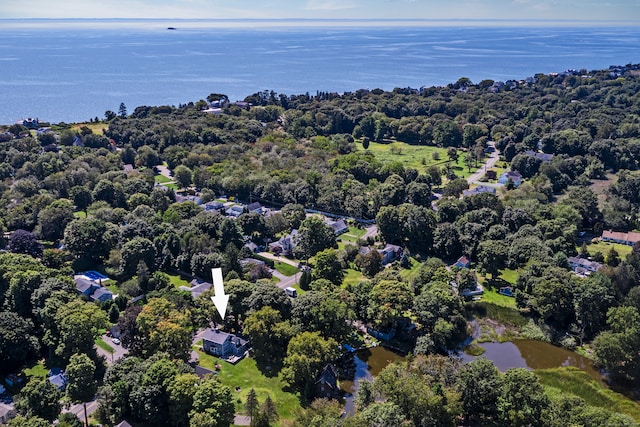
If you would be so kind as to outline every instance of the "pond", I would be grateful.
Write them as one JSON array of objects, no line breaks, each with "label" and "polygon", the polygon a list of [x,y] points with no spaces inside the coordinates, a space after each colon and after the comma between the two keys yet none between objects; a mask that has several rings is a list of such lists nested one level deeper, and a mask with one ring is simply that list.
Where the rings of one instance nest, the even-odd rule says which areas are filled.
[{"label": "pond", "polygon": [[[489,342],[477,344],[486,350],[482,355],[493,362],[499,370],[503,372],[510,368],[546,369],[566,366],[576,367],[586,372],[597,381],[604,382],[602,373],[594,367],[593,362],[589,359],[576,353],[545,342],[530,340],[514,340],[516,341],[499,343],[495,342]],[[460,356],[465,363],[477,358],[460,352]]]},{"label": "pond", "polygon": [[[486,350],[483,356],[492,361],[501,372],[511,368],[546,369],[567,366],[576,367],[586,372],[594,379],[606,385],[606,379],[600,371],[595,368],[591,360],[574,352],[541,341],[529,340],[516,340],[512,342],[497,343],[492,342],[478,344]],[[383,347],[374,347],[369,349],[357,351],[353,356],[355,367],[353,381],[340,381],[340,389],[345,393],[345,413],[354,413],[354,398],[360,380],[370,380],[389,364],[397,360],[404,360],[405,357],[393,351]],[[469,362],[477,357],[459,353],[463,362]]]},{"label": "pond", "polygon": [[345,403],[344,410],[350,414],[354,413],[354,398],[358,387],[358,383],[362,380],[372,380],[374,376],[378,374],[389,364],[397,360],[404,360],[405,357],[393,351],[383,347],[379,346],[357,351],[353,356],[355,367],[354,376],[353,380],[340,381],[340,389],[345,393]]}]

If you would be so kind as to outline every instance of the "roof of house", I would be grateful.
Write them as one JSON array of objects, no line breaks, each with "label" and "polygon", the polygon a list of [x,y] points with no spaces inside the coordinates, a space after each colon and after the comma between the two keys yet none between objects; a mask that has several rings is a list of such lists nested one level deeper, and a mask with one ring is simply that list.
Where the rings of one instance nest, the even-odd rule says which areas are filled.
[{"label": "roof of house", "polygon": [[602,239],[609,239],[622,241],[635,242],[633,243],[640,241],[640,233],[634,232],[630,232],[626,233],[622,232],[616,232],[609,230],[605,230],[602,234]]},{"label": "roof of house", "polygon": [[94,299],[98,299],[103,296],[107,296],[111,298],[113,298],[113,294],[110,290],[106,288],[100,287],[93,292],[91,296]]},{"label": "roof of house", "polygon": [[569,263],[578,266],[582,267],[587,269],[596,271],[602,267],[602,264],[600,263],[583,258],[577,257],[569,257],[568,259]]},{"label": "roof of house", "polygon": [[98,286],[95,282],[86,278],[82,276],[76,276],[78,275],[74,276],[74,280],[76,285],[76,288],[78,292],[83,293],[92,288]]},{"label": "roof of house", "polygon": [[396,245],[390,244],[386,244],[384,248],[382,248],[381,252],[384,253],[394,252],[398,252],[402,250],[402,247]]},{"label": "roof of house", "polygon": [[454,265],[459,266],[466,266],[470,265],[470,263],[469,259],[465,256],[461,256],[456,262]]},{"label": "roof of house", "polygon": [[329,364],[325,365],[316,382],[316,384],[321,383],[325,383],[334,387],[337,385],[338,374],[336,369],[333,365],[329,363]]},{"label": "roof of house", "polygon": [[202,339],[221,345],[229,339],[234,340],[238,340],[241,345],[247,344],[247,341],[243,339],[232,334],[217,330],[209,328],[201,335]]},{"label": "roof of house", "polygon": [[193,299],[197,299],[200,295],[208,290],[213,286],[211,283],[197,279],[194,279],[189,283],[190,287],[185,286],[181,286],[179,289],[186,291],[191,293]]},{"label": "roof of house", "polygon": [[66,375],[65,377],[64,373],[59,373],[61,374],[51,376],[48,378],[50,382],[54,385],[59,389],[62,390],[66,388],[67,382]]},{"label": "roof of house", "polygon": [[536,152],[532,150],[527,150],[529,151],[525,151],[525,154],[536,157],[544,162],[548,162],[552,160],[554,156],[551,154]]},{"label": "roof of house", "polygon": [[247,209],[250,213],[251,212],[258,210],[262,208],[261,204],[258,202],[254,202],[247,205]]},{"label": "roof of house", "polygon": [[14,408],[13,408],[10,406],[1,402],[0,403],[0,418],[5,418],[10,414],[14,414],[15,412]]},{"label": "roof of house", "polygon": [[336,221],[328,221],[327,224],[332,228],[334,232],[341,232],[348,229],[347,225],[343,219],[340,219]]},{"label": "roof of house", "polygon": [[470,190],[464,190],[463,193],[464,196],[469,196],[484,193],[490,193],[495,194],[496,192],[496,188],[488,186],[482,185],[480,185]]},{"label": "roof of house", "polygon": [[199,365],[197,365],[193,368],[195,369],[195,374],[199,376],[198,377],[202,378],[207,375],[217,375],[217,372],[213,370],[203,367]]},{"label": "roof of house", "polygon": [[125,420],[122,421],[114,426],[115,427],[133,427],[130,423]]}]

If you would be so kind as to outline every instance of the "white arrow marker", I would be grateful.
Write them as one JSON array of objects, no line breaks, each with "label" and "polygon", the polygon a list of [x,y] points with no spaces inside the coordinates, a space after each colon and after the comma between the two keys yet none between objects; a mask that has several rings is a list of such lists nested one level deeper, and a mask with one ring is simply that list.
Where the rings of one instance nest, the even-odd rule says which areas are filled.
[{"label": "white arrow marker", "polygon": [[222,268],[212,268],[212,278],[214,289],[215,296],[211,297],[211,298],[221,317],[224,321],[227,306],[229,298],[229,295],[225,295],[224,288],[222,272]]}]

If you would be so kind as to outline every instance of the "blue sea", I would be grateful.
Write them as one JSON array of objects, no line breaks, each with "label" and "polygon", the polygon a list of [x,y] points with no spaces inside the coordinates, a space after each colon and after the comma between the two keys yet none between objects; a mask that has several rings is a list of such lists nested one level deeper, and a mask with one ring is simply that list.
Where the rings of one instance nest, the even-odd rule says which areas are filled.
[{"label": "blue sea", "polygon": [[520,79],[537,74],[584,68],[590,70],[640,62],[640,26],[557,26],[554,22],[508,26],[429,23],[390,25],[384,22],[351,26],[340,22],[310,26],[308,22],[234,23],[212,21],[172,23],[153,21],[26,21],[0,20],[0,123],[7,124],[29,116],[56,123],[83,121],[96,117],[103,118],[106,110],[117,111],[122,101],[131,113],[138,105],[177,105],[199,100],[214,92],[227,94],[231,100],[239,100],[258,91],[271,90],[289,95],[320,91],[344,92],[360,89],[445,85],[466,76],[473,81]]}]

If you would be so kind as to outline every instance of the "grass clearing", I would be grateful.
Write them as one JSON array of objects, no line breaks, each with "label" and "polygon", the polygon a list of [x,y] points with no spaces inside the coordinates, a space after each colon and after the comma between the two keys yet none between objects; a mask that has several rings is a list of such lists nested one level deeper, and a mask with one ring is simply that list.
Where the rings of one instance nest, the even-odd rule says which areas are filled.
[{"label": "grass clearing", "polygon": [[295,275],[299,270],[296,267],[284,262],[276,261],[275,261],[274,265],[276,270],[282,274],[288,277]]},{"label": "grass clearing", "polygon": [[[616,243],[612,243],[601,241],[597,241],[587,245],[587,250],[591,256],[592,256],[599,252],[606,257],[609,252],[612,248],[617,251],[621,259],[624,259],[630,252],[631,254],[633,247],[625,245]],[[577,251],[581,250],[578,246]]]},{"label": "grass clearing", "polygon": [[625,396],[606,387],[593,379],[586,372],[574,367],[561,367],[552,369],[538,370],[534,371],[536,375],[547,391],[552,396],[562,396],[568,394],[572,394],[581,398],[590,405],[626,414],[640,423],[640,405]]},{"label": "grass clearing", "polygon": [[[380,162],[384,163],[399,162],[406,168],[410,167],[416,169],[423,174],[429,166],[434,165],[444,166],[448,158],[446,153],[446,149],[433,146],[413,145],[397,141],[388,144],[371,142],[367,150],[371,151]],[[433,153],[438,152],[439,160],[433,160]],[[358,148],[363,149],[361,143],[358,143]]]},{"label": "grass clearing", "polygon": [[345,274],[343,281],[343,285],[356,284],[362,281],[367,279],[360,271],[353,269],[349,268],[349,269],[344,270]]},{"label": "grass clearing", "polygon": [[339,236],[339,239],[344,242],[355,243],[366,233],[366,232],[365,228],[361,229],[357,227],[350,226],[348,232],[344,233]]},{"label": "grass clearing", "polygon": [[407,282],[411,283],[412,279],[417,276],[421,268],[422,264],[414,258],[410,257],[411,268],[407,269],[401,269],[400,272],[401,277],[407,281]]},{"label": "grass clearing", "polygon": [[86,218],[87,216],[86,212],[82,211],[77,211],[73,213],[73,216],[76,218]]},{"label": "grass clearing", "polygon": [[499,279],[501,279],[511,284],[515,284],[519,276],[519,272],[517,270],[507,269],[503,269],[499,275]]},{"label": "grass clearing", "polygon": [[483,283],[484,288],[484,292],[482,296],[482,301],[490,303],[499,306],[512,309],[516,309],[515,298],[499,294],[496,289],[487,285]]},{"label": "grass clearing", "polygon": [[103,130],[107,128],[108,128],[108,124],[99,122],[97,123],[93,123],[89,122],[87,123],[80,123],[75,125],[71,127],[71,130],[78,132],[80,132],[80,128],[82,127],[86,127],[90,129],[95,134],[99,135],[103,135]]},{"label": "grass clearing", "polygon": [[159,174],[155,175],[154,176],[154,181],[157,183],[162,184],[171,182],[173,181],[169,178],[163,175]]},{"label": "grass clearing", "polygon": [[[292,419],[295,411],[301,409],[300,401],[296,394],[284,391],[285,384],[276,376],[272,377],[265,376],[258,368],[254,359],[246,358],[235,365],[229,364],[198,350],[200,365],[213,370],[218,363],[222,366],[218,374],[221,383],[231,388],[237,413],[243,413],[247,394],[253,387],[260,402],[263,402],[268,395],[275,403],[281,420]],[[237,387],[241,388],[236,391]]]},{"label": "grass clearing", "polygon": [[39,360],[35,365],[29,368],[25,368],[23,371],[25,375],[29,378],[35,377],[42,378],[46,378],[48,374],[48,370],[45,365],[43,360]]},{"label": "grass clearing", "polygon": [[170,281],[171,284],[176,288],[178,288],[182,286],[190,287],[189,281],[187,280],[183,277],[179,275],[172,274],[168,274]]}]

